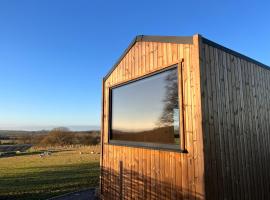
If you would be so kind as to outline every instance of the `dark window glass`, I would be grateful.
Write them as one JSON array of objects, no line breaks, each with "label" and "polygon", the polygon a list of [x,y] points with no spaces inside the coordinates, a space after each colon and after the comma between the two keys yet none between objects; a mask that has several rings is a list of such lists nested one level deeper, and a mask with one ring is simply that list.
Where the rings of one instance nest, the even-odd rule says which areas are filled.
[{"label": "dark window glass", "polygon": [[166,144],[175,145],[179,144],[179,114],[178,91],[178,83],[177,68],[171,69],[125,85],[114,88],[111,91],[111,131],[110,140],[116,140],[154,144]]}]

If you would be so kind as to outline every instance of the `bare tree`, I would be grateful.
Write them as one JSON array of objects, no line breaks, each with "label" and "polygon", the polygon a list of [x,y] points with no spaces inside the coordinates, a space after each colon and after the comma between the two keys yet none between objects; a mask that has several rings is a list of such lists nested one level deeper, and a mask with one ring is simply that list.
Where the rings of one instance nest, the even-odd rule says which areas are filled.
[{"label": "bare tree", "polygon": [[172,70],[167,76],[165,80],[167,84],[166,85],[166,94],[164,100],[163,98],[164,105],[162,114],[159,119],[158,123],[159,127],[172,126],[173,126],[174,120],[174,111],[175,109],[179,109],[178,102],[178,85],[177,70]]}]

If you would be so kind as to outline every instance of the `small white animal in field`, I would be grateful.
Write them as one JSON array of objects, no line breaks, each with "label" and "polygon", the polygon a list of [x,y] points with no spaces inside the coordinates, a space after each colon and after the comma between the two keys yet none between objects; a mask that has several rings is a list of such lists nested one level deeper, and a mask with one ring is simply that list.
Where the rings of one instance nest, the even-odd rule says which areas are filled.
[{"label": "small white animal in field", "polygon": [[84,153],[80,152],[78,153],[81,155]]},{"label": "small white animal in field", "polygon": [[38,155],[42,158],[43,157],[44,157],[52,155],[51,154],[51,152],[47,151],[44,152]]}]

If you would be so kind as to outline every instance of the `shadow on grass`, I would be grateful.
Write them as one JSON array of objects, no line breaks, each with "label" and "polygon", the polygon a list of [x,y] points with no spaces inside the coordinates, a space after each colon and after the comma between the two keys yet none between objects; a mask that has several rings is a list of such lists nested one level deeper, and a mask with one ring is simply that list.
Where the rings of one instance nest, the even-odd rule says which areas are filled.
[{"label": "shadow on grass", "polygon": [[35,168],[35,172],[27,173],[21,175],[11,176],[7,176],[1,177],[0,182],[0,200],[7,199],[27,199],[31,200],[38,199],[45,199],[61,194],[79,189],[94,187],[98,185],[99,177],[99,163],[98,162],[94,163],[86,164],[81,164],[65,165],[54,167],[47,167]]},{"label": "shadow on grass", "polygon": [[14,152],[14,154],[6,154],[5,156],[5,154],[1,157],[0,156],[0,160],[2,158],[13,157],[23,156],[34,155],[42,153],[41,151],[36,151],[34,152],[26,152],[18,153]]},{"label": "shadow on grass", "polygon": [[4,152],[19,151],[25,151],[31,148],[33,146],[30,144],[17,144],[13,145],[1,145],[0,148],[0,152]]}]

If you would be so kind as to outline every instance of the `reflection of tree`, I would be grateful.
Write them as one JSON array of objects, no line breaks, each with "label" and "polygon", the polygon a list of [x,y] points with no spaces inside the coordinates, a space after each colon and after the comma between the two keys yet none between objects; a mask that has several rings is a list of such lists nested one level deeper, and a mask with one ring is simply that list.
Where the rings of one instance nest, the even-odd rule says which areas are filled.
[{"label": "reflection of tree", "polygon": [[166,89],[166,93],[164,98],[163,101],[164,102],[163,111],[159,119],[158,123],[159,127],[172,126],[174,125],[174,113],[175,115],[174,109],[179,109],[178,104],[178,85],[177,70],[171,70],[167,76],[165,80],[166,84],[165,89]]}]

